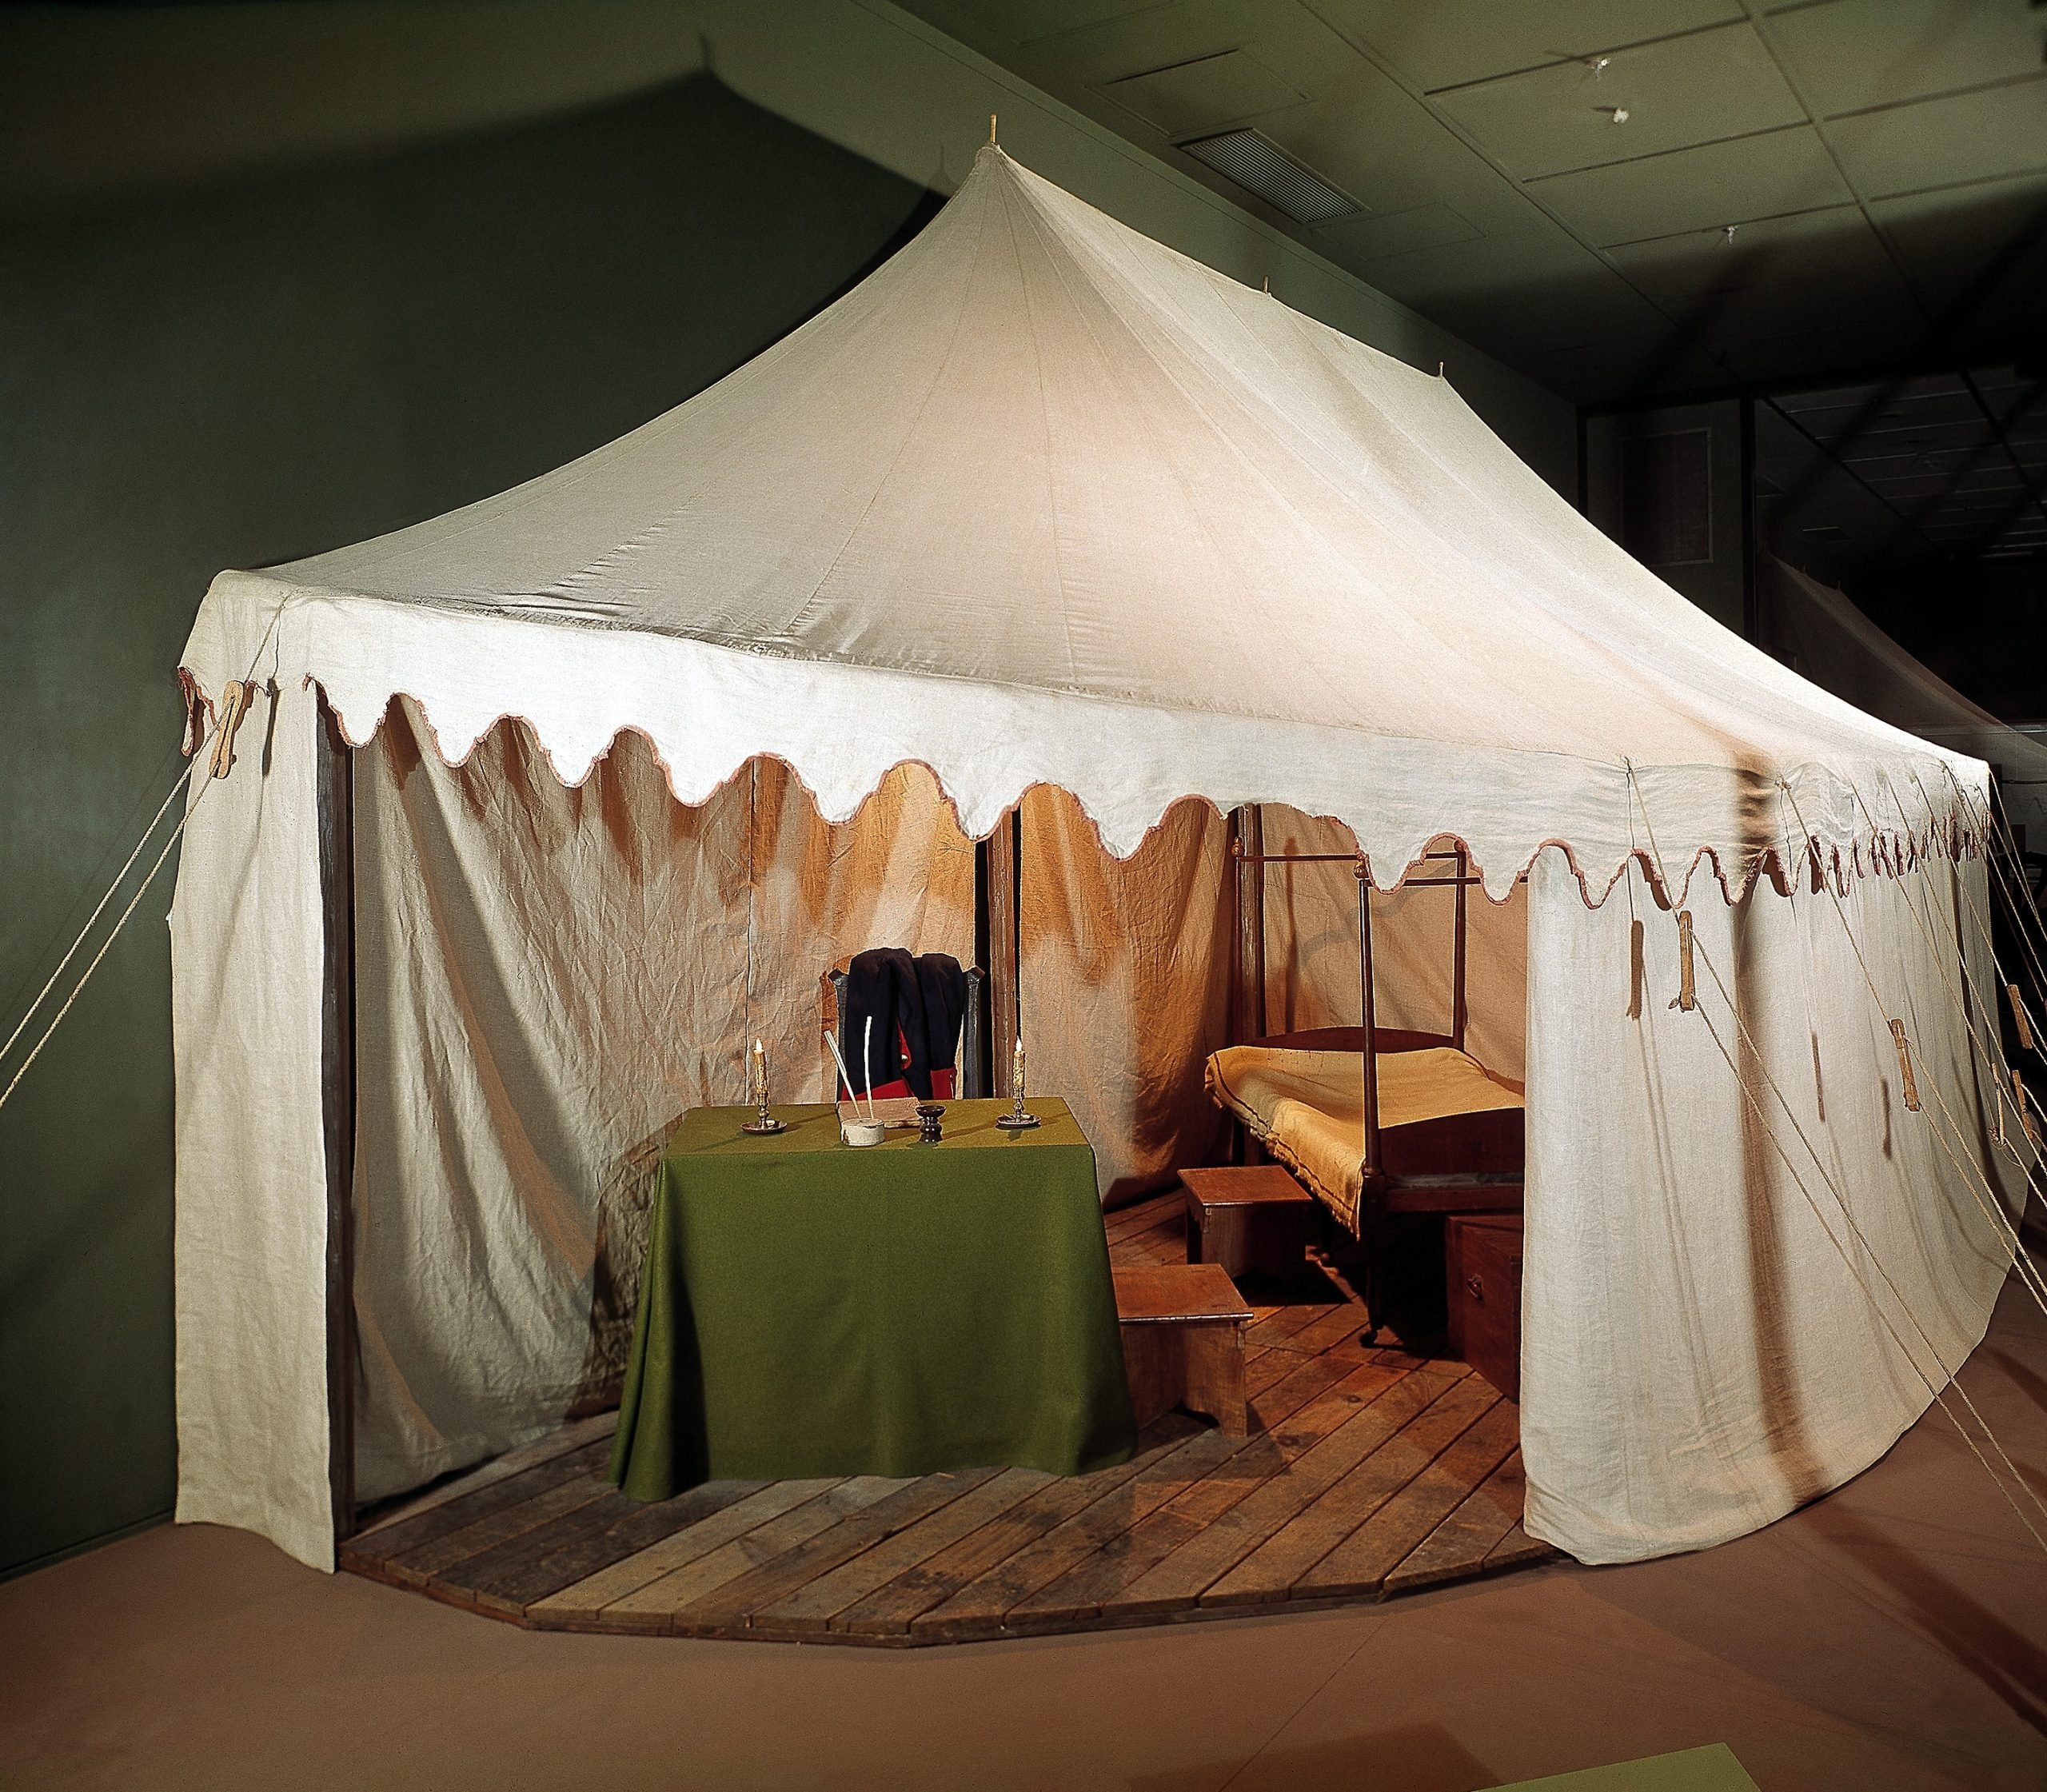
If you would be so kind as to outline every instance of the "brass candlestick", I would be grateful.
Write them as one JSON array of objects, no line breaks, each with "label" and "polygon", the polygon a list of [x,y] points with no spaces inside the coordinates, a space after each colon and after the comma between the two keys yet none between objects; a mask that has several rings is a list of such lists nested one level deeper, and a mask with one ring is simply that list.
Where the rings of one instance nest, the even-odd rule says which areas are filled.
[{"label": "brass candlestick", "polygon": [[1026,1064],[1024,1048],[1020,1035],[1013,1052],[1012,1085],[1013,1105],[1011,1113],[996,1118],[995,1123],[1005,1131],[1016,1131],[1036,1127],[1040,1123],[1038,1117],[1027,1112],[1025,1105]]},{"label": "brass candlestick", "polygon": [[750,1096],[758,1108],[756,1119],[742,1125],[742,1131],[751,1135],[772,1135],[786,1130],[785,1125],[772,1114],[769,1099],[767,1056],[761,1041],[755,1040],[749,1067]]}]

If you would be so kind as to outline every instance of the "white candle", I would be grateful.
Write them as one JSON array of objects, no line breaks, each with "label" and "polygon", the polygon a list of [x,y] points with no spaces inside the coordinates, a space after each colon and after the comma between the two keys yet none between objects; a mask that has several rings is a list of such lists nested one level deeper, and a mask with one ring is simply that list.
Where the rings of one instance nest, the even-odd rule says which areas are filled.
[{"label": "white candle", "polygon": [[1012,1063],[1012,1098],[1020,1099],[1024,1096],[1025,1084],[1026,1060],[1024,1044],[1020,1032],[1015,1045]]},{"label": "white candle", "polygon": [[768,1088],[766,1058],[763,1042],[757,1037],[752,1044],[752,1082],[753,1098],[756,1103],[764,1103],[766,1099]]}]

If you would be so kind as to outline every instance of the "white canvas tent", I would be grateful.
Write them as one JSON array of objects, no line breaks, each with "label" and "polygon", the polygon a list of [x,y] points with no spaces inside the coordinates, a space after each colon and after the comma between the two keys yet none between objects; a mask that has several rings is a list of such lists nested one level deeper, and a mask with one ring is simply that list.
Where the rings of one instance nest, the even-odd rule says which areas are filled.
[{"label": "white canvas tent", "polygon": [[[1590,1561],[1701,1546],[1750,1530],[1866,1467],[1917,1416],[1982,1334],[2009,1251],[1984,1191],[1993,1112],[1953,981],[1957,949],[1981,959],[1982,767],[1872,721],[1730,636],[1615,549],[1512,457],[1450,389],[1135,234],[989,150],[939,218],[872,278],[771,350],[678,409],[567,468],[446,517],[269,573],[221,574],[202,607],[182,665],[209,715],[233,680],[260,688],[231,773],[196,785],[173,920],[178,1081],[179,1515],[256,1528],[307,1562],[330,1565],[328,1226],[321,1007],[336,976],[322,907],[321,692],[354,745],[361,1131],[354,1203],[362,1345],[381,1491],[513,1442],[540,1421],[523,1387],[571,1382],[593,1303],[605,1180],[636,1132],[687,1099],[731,1098],[781,916],[802,911],[814,940],[894,916],[910,944],[956,939],[956,849],[1020,803],[1093,893],[1046,964],[1087,968],[1056,1014],[1024,987],[1025,1027],[1067,1033],[1058,1079],[1139,1131],[1164,1052],[1199,1086],[1214,816],[1243,802],[1278,803],[1352,833],[1386,888],[1437,837],[1465,842],[1496,900],[1526,884],[1527,1279],[1522,1418],[1529,1530]],[[1893,1017],[1949,1120],[1902,1105]],[[1680,1009],[1677,909],[1694,915],[1698,1004]],[[870,868],[844,902],[832,870],[857,845]]]}]

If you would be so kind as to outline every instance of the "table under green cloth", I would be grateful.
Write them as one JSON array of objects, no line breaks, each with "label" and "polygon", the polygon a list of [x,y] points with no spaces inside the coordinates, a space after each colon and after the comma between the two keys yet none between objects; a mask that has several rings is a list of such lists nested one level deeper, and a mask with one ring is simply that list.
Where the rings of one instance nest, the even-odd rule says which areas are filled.
[{"label": "table under green cloth", "polygon": [[915,1131],[891,1131],[879,1147],[842,1145],[833,1107],[776,1107],[788,1130],[763,1139],[741,1132],[752,1108],[704,1108],[686,1114],[664,1151],[652,1209],[634,1342],[628,1366],[610,1476],[631,1497],[656,1501],[704,1480],[916,1475],[1004,1464],[1075,1474],[1128,1460],[1136,1444],[1091,1147],[1064,1103],[1037,1097],[1039,1128],[1011,1135],[995,1126],[1001,1101],[948,1104],[941,1144],[921,1144]]}]

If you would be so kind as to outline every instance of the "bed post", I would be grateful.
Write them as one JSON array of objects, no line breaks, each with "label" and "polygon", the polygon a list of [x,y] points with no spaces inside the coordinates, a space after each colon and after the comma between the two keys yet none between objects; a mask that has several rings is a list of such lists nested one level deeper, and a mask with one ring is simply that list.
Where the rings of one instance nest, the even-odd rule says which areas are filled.
[{"label": "bed post", "polygon": [[325,1290],[330,1495],[333,1533],[337,1545],[353,1535],[356,1526],[353,1434],[355,1340],[353,1306],[352,1198],[355,1132],[353,777],[353,754],[323,692],[318,694],[317,815],[324,941],[321,1064],[326,1200]]},{"label": "bed post", "polygon": [[1232,988],[1234,1012],[1230,1044],[1245,1044],[1260,1039],[1267,1033],[1264,877],[1261,805],[1254,804],[1239,806],[1231,812],[1231,849],[1235,874],[1234,906],[1236,924],[1236,972]]},{"label": "bed post", "polygon": [[1373,949],[1370,906],[1371,883],[1368,859],[1361,852],[1354,867],[1358,885],[1361,1010],[1363,1036],[1363,1149],[1367,1175],[1375,1171],[1380,1159]]},{"label": "bed post", "polygon": [[1468,1023],[1468,1008],[1466,989],[1467,903],[1470,862],[1468,854],[1461,840],[1456,848],[1453,968],[1452,1044],[1458,1052],[1464,1050]]},{"label": "bed post", "polygon": [[1375,1338],[1383,1322],[1383,1292],[1377,1227],[1373,1223],[1372,1183],[1380,1173],[1381,1154],[1377,1068],[1375,976],[1370,906],[1371,884],[1368,858],[1360,851],[1353,866],[1358,887],[1361,1013],[1362,1032],[1363,1123],[1361,1179],[1357,1218],[1358,1235],[1363,1255],[1367,1342]]}]

